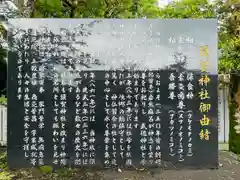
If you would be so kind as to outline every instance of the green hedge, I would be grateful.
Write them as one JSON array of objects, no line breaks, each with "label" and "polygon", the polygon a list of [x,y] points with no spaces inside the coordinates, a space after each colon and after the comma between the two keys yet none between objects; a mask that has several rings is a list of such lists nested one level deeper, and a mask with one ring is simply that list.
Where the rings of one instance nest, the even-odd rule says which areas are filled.
[{"label": "green hedge", "polygon": [[230,151],[231,151],[237,154],[240,154],[240,134],[237,134],[235,129],[234,128],[237,124],[235,115],[236,113],[237,108],[237,104],[235,100],[235,94],[237,93],[238,89],[239,77],[234,75],[232,75],[231,79],[231,83],[230,92],[231,100],[229,104],[229,112],[230,126],[229,143],[229,147]]},{"label": "green hedge", "polygon": [[239,136],[236,132],[234,128],[234,127],[237,123],[235,122],[236,118],[235,116],[236,108],[237,107],[236,103],[232,102],[231,102],[229,106],[230,120],[230,128],[229,141],[229,145],[230,151],[234,152],[235,153],[240,153],[240,140]]}]

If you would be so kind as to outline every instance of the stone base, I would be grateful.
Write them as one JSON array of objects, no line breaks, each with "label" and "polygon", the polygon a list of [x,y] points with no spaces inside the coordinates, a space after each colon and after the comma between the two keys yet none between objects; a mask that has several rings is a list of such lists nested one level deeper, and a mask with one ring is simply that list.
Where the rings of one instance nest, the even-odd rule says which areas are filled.
[{"label": "stone base", "polygon": [[219,143],[218,145],[218,149],[221,151],[229,151],[229,144],[227,143]]}]

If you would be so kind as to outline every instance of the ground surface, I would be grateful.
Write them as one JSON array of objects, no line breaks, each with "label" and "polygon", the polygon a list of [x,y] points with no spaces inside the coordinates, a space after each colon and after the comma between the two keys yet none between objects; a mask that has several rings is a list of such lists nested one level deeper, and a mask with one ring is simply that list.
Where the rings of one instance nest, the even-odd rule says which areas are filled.
[{"label": "ground surface", "polygon": [[37,180],[35,179],[42,180],[80,180],[240,180],[240,162],[238,157],[232,153],[228,152],[220,152],[220,160],[219,162],[221,167],[217,170],[212,170],[208,169],[204,170],[164,170],[156,169],[152,172],[148,171],[139,172],[135,171],[125,171],[121,172],[113,171],[89,172],[77,171],[78,172],[68,171],[64,171],[52,174],[51,174],[37,170],[25,171],[22,170],[11,172],[4,170],[3,169],[0,175],[0,180],[12,180],[16,179],[21,180]]},{"label": "ground surface", "polygon": [[135,172],[126,172],[118,173],[110,172],[104,173],[105,179],[108,180],[124,180],[124,178],[132,179],[153,180],[240,180],[240,164],[239,160],[237,156],[229,152],[220,152],[220,161],[219,161],[221,168],[220,166],[218,170],[181,170],[177,171],[171,170],[165,170],[161,172],[160,170],[155,170],[152,173],[148,172],[137,173]]}]

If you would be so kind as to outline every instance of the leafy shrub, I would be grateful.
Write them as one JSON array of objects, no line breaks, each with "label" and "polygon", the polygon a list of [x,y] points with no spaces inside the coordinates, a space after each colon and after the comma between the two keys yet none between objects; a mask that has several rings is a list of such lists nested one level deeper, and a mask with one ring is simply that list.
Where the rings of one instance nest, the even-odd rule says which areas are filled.
[{"label": "leafy shrub", "polygon": [[7,104],[7,99],[3,94],[0,98],[0,104],[5,105]]},{"label": "leafy shrub", "polygon": [[236,130],[233,128],[237,125],[236,118],[236,112],[237,106],[235,102],[231,102],[229,106],[230,116],[230,127],[229,144],[230,150],[235,153],[240,154],[240,134],[236,133]]}]

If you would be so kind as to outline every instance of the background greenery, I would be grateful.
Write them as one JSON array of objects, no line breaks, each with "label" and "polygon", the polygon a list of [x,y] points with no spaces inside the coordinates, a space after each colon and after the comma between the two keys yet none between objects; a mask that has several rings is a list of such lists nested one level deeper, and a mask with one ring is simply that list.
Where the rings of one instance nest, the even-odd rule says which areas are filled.
[{"label": "background greenery", "polygon": [[[234,99],[234,95],[236,92],[236,88],[232,88],[238,83],[238,74],[240,74],[240,0],[215,1],[211,4],[206,0],[185,0],[178,2],[173,2],[162,8],[157,7],[157,0],[36,0],[28,1],[27,5],[23,7],[23,3],[20,0],[18,5],[21,16],[35,18],[194,18],[217,18],[219,22],[218,34],[219,41],[218,45],[219,51],[219,73],[228,73],[232,74],[229,86],[231,90],[230,117],[230,149],[236,153],[240,153],[240,136],[234,131],[236,106]],[[6,57],[6,50],[0,45],[0,73],[6,70],[6,63],[3,58]],[[6,39],[6,32],[2,26],[0,26],[1,37]],[[0,103],[5,104],[7,99],[3,95],[0,99]],[[3,87],[0,91],[0,96],[2,94],[6,95],[6,87]]]}]

